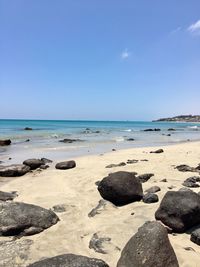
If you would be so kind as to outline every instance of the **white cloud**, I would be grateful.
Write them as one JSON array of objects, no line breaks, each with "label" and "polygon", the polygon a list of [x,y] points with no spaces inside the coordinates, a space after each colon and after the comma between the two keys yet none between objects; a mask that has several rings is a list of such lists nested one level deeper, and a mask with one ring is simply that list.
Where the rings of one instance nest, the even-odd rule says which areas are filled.
[{"label": "white cloud", "polygon": [[128,59],[129,58],[131,54],[128,50],[129,49],[124,49],[126,50],[122,51],[121,55],[121,59],[124,60]]},{"label": "white cloud", "polygon": [[181,31],[183,29],[181,27],[177,27],[177,28],[171,31],[170,34],[175,34]]},{"label": "white cloud", "polygon": [[187,30],[191,33],[196,34],[198,34],[199,36],[200,32],[200,20],[197,21],[197,22],[189,26]]}]

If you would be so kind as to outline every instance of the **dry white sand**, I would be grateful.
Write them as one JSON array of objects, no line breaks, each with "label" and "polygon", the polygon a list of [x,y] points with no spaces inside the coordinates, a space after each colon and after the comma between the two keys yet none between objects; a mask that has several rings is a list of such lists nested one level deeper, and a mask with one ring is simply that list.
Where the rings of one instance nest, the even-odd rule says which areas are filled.
[{"label": "dry white sand", "polygon": [[[144,190],[154,185],[161,186],[161,191],[157,193],[160,201],[172,185],[174,191],[182,187],[182,182],[187,178],[196,174],[190,172],[184,173],[173,168],[177,165],[186,164],[196,167],[200,162],[200,142],[189,142],[187,143],[164,147],[164,153],[160,154],[150,154],[149,152],[158,148],[140,148],[117,151],[101,155],[80,157],[76,159],[77,167],[70,170],[56,170],[53,165],[50,169],[41,172],[35,171],[24,176],[10,181],[1,187],[1,191],[17,191],[19,195],[15,200],[38,205],[49,209],[58,204],[65,204],[67,208],[66,212],[57,214],[61,220],[56,225],[37,235],[21,238],[24,239],[31,239],[34,241],[28,256],[28,262],[33,262],[46,257],[50,257],[65,253],[73,253],[102,259],[106,261],[111,267],[115,267],[120,255],[120,249],[122,249],[130,238],[145,221],[154,220],[154,214],[160,202],[153,204],[146,204],[142,202],[137,202],[121,207],[115,207],[109,203],[101,213],[89,219],[88,214],[96,205],[101,198],[96,186],[95,182],[102,179],[109,173],[121,170],[126,171],[135,171],[139,174],[148,173],[153,173],[156,175],[147,182],[142,185]],[[179,234],[175,236],[169,235],[170,240],[176,254],[181,267],[200,267],[200,247],[190,241],[190,235],[186,234]],[[94,233],[97,233],[99,237],[111,237],[111,242],[105,243],[104,248],[108,254],[100,254],[89,248],[89,242]],[[104,168],[107,164],[125,162],[129,159],[148,159],[148,162],[140,161],[137,163],[110,169]],[[1,237],[0,240],[7,240],[9,238]],[[167,182],[160,182],[166,177]],[[191,250],[185,250],[186,247],[191,247]],[[199,188],[193,190],[199,192]]]}]

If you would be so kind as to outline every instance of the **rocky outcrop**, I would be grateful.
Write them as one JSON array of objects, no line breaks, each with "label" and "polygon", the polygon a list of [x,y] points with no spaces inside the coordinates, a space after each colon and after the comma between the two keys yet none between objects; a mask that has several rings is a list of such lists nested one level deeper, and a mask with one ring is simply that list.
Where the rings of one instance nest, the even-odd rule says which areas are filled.
[{"label": "rocky outcrop", "polygon": [[7,140],[0,140],[0,146],[7,146],[11,144],[11,140],[9,139],[5,139]]},{"label": "rocky outcrop", "polygon": [[72,160],[70,161],[66,161],[58,163],[57,163],[55,167],[56,169],[65,170],[73,168],[77,167],[76,166],[76,162]]},{"label": "rocky outcrop", "polygon": [[49,266],[56,267],[109,267],[104,261],[99,259],[91,258],[84,256],[77,255],[71,254],[65,254],[54,257],[45,259],[34,263],[26,267],[51,267]]},{"label": "rocky outcrop", "polygon": [[146,222],[143,226],[139,228],[137,233],[129,240],[122,251],[121,256],[117,264],[117,267],[165,267],[178,267],[179,265],[176,256],[168,238],[167,229],[158,222]]},{"label": "rocky outcrop", "polygon": [[157,131],[161,131],[161,129],[157,128],[152,129],[150,128],[151,129],[146,129],[143,131],[148,132]]},{"label": "rocky outcrop", "polygon": [[197,194],[192,191],[168,191],[165,195],[161,202],[159,207],[155,214],[155,218],[163,223],[169,227],[175,232],[183,232],[200,223],[200,195]]},{"label": "rocky outcrop", "polygon": [[98,186],[98,190],[102,197],[117,206],[125,205],[135,201],[139,201],[141,200],[143,196],[143,192],[141,183],[138,178],[136,178],[134,174],[129,172],[126,172],[121,171],[113,173],[110,174],[101,181]]},{"label": "rocky outcrop", "polygon": [[5,177],[15,177],[22,176],[28,172],[30,171],[30,167],[23,164],[12,164],[14,165],[4,166],[0,166],[0,176]]},{"label": "rocky outcrop", "polygon": [[30,127],[25,127],[24,130],[29,131],[34,130]]},{"label": "rocky outcrop", "polygon": [[166,118],[162,118],[157,120],[152,121],[154,122],[159,121],[157,122],[161,121],[176,122],[200,122],[200,115],[180,115],[178,116]]},{"label": "rocky outcrop", "polygon": [[35,205],[28,204],[20,202],[0,202],[0,236],[15,236],[30,235],[35,234],[41,232],[46,229],[57,223],[60,220],[54,212]]}]

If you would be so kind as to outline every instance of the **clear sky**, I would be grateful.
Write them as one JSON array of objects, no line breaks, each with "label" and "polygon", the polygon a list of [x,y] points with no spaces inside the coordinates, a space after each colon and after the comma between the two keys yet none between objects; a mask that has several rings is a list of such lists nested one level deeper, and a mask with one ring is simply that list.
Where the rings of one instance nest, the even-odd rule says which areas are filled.
[{"label": "clear sky", "polygon": [[136,120],[149,120],[161,117],[184,114],[200,114],[200,0],[60,0],[0,0],[0,118],[61,119]]}]

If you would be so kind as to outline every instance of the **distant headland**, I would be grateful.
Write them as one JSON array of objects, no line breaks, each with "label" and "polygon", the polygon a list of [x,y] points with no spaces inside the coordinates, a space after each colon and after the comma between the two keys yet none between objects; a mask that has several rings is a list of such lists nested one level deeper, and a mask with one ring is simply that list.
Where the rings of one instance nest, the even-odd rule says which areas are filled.
[{"label": "distant headland", "polygon": [[160,122],[164,121],[171,122],[200,122],[200,115],[180,115],[178,116],[166,118],[162,118],[157,120],[153,120],[153,122]]}]

